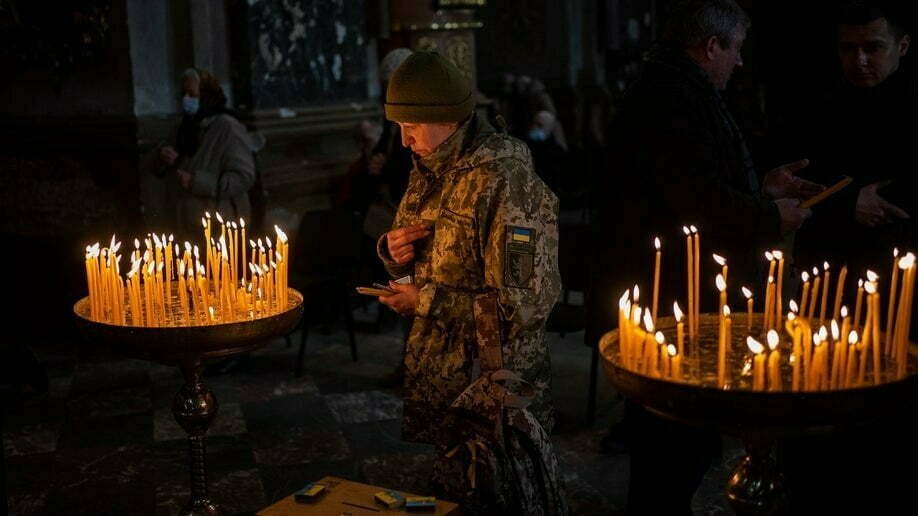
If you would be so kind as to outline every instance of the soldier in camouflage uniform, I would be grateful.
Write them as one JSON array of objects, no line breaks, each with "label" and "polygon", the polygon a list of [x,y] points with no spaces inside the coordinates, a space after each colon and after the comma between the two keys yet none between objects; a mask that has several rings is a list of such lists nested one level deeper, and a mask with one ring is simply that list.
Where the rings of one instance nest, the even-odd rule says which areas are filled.
[{"label": "soldier in camouflage uniform", "polygon": [[[529,409],[548,434],[553,425],[550,391],[550,359],[544,333],[545,322],[561,288],[557,259],[557,198],[533,172],[531,157],[525,144],[496,130],[487,121],[473,113],[475,96],[457,68],[434,52],[416,52],[393,74],[387,91],[386,116],[402,125],[403,143],[414,151],[415,165],[391,230],[380,238],[377,251],[393,278],[413,275],[413,285],[390,283],[396,294],[379,298],[382,303],[413,320],[407,344],[403,438],[435,443],[448,407],[472,381],[473,358],[476,351],[476,328],[494,328],[500,343],[502,365],[535,387],[535,397]],[[496,306],[492,314],[481,313],[477,306]]]}]

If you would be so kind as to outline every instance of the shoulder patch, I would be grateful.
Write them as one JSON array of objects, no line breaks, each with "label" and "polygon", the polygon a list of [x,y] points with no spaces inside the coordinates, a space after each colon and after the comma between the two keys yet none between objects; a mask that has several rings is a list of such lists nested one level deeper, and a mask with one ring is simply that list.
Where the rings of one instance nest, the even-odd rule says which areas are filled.
[{"label": "shoulder patch", "polygon": [[508,286],[523,288],[532,288],[531,281],[534,269],[536,233],[533,228],[506,225],[505,248],[504,283]]}]

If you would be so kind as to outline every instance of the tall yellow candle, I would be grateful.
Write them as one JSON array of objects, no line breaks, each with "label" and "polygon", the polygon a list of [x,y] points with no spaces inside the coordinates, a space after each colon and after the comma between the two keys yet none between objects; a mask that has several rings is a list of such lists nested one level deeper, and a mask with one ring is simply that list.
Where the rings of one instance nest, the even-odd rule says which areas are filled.
[{"label": "tall yellow candle", "polygon": [[747,346],[754,355],[753,362],[753,384],[752,389],[758,391],[765,390],[765,368],[766,364],[763,345],[751,336],[746,337]]},{"label": "tall yellow candle", "polygon": [[776,282],[776,293],[774,299],[775,308],[773,326],[775,328],[780,328],[783,324],[782,318],[783,312],[783,290],[784,262],[785,264],[783,253],[781,250],[775,250],[771,252],[778,262],[778,266]]},{"label": "tall yellow candle", "polygon": [[767,359],[768,379],[768,391],[782,391],[782,386],[781,373],[780,366],[781,354],[778,346],[780,341],[778,332],[774,330],[770,330],[767,334],[767,341],[770,352]]},{"label": "tall yellow candle", "polygon": [[725,258],[713,252],[712,256],[715,262],[723,268],[721,273],[725,281],[728,281],[728,267],[727,262]]},{"label": "tall yellow candle", "polygon": [[820,324],[824,324],[826,320],[826,314],[830,280],[831,278],[831,272],[829,269],[830,265],[828,262],[824,262],[824,271],[823,288],[821,297],[820,314]]},{"label": "tall yellow candle", "polygon": [[814,279],[811,294],[810,305],[806,313],[806,316],[811,322],[816,314],[816,308],[818,301],[820,290],[821,280],[818,269],[814,267],[813,270]]},{"label": "tall yellow candle", "polygon": [[655,259],[653,279],[652,307],[651,312],[654,321],[657,321],[658,310],[659,288],[661,257],[661,243],[659,237],[654,237]]},{"label": "tall yellow candle", "polygon": [[670,359],[670,365],[671,379],[678,381],[682,381],[682,355],[677,352],[676,346],[669,344],[667,347],[667,352]]},{"label": "tall yellow candle", "polygon": [[846,343],[840,341],[841,331],[837,322],[834,318],[830,324],[830,332],[832,337],[831,344],[831,348],[829,352],[831,356],[831,365],[829,379],[829,389],[834,389],[838,387],[841,369],[841,349],[845,347]]},{"label": "tall yellow candle", "polygon": [[862,310],[862,304],[864,289],[864,280],[859,278],[858,283],[858,287],[855,307],[853,327],[855,332],[860,330],[860,326]]},{"label": "tall yellow candle", "polygon": [[[654,376],[656,377],[669,378],[669,357],[666,350],[664,334],[660,331],[656,331],[654,334],[654,339],[653,354],[651,361]],[[660,352],[662,346],[662,354]]]},{"label": "tall yellow candle", "polygon": [[897,288],[898,273],[899,269],[898,264],[898,248],[894,248],[893,253],[893,263],[889,291],[886,326],[885,327],[884,352],[887,357],[892,353],[893,321],[894,323],[895,304]]},{"label": "tall yellow candle", "polygon": [[695,297],[693,324],[694,328],[693,335],[697,338],[699,335],[700,313],[701,298],[700,289],[700,258],[701,254],[700,233],[694,225],[690,225],[690,230],[692,231],[694,238],[694,299]]},{"label": "tall yellow candle", "polygon": [[674,302],[673,307],[673,311],[677,324],[676,323],[677,343],[677,351],[681,357],[684,353],[684,329],[683,314],[677,302]]},{"label": "tall yellow candle", "polygon": [[744,286],[741,289],[743,295],[747,301],[747,333],[752,333],[752,321],[753,313],[754,301],[751,290]]},{"label": "tall yellow candle", "polygon": [[848,346],[846,351],[845,372],[844,380],[843,384],[844,388],[850,388],[853,386],[855,378],[855,373],[857,366],[857,355],[858,335],[857,331],[853,330],[848,335]]},{"label": "tall yellow candle", "polygon": [[810,277],[807,271],[801,271],[801,279],[803,282],[801,298],[799,306],[799,310],[798,315],[802,317],[806,318],[808,298],[810,286],[810,282],[809,281]]},{"label": "tall yellow candle", "polygon": [[244,218],[240,218],[241,238],[240,237],[241,260],[241,276],[244,281],[246,279],[247,271],[247,260],[246,231],[245,222]]},{"label": "tall yellow candle", "polygon": [[694,251],[693,238],[688,227],[683,226],[683,231],[686,236],[686,253],[687,275],[687,299],[688,321],[690,339],[694,339],[694,327],[693,323],[694,317],[694,280],[693,282],[694,270],[693,262],[694,256]]}]

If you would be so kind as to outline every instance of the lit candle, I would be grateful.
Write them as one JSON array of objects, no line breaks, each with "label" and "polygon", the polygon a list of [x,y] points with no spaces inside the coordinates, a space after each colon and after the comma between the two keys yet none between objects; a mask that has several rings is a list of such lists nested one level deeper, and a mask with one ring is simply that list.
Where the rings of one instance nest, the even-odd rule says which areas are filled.
[{"label": "lit candle", "polygon": [[728,269],[727,262],[725,258],[713,252],[712,256],[715,262],[722,267],[722,274],[725,281],[729,280],[728,279]]},{"label": "lit candle", "polygon": [[809,279],[810,277],[807,271],[801,271],[801,279],[803,282],[801,300],[799,306],[799,312],[796,313],[805,318],[806,314],[807,305],[810,286]]},{"label": "lit candle", "polygon": [[845,389],[852,387],[854,380],[857,361],[857,355],[858,333],[853,329],[848,335],[848,343],[846,364],[846,370],[843,384]]},{"label": "lit candle", "polygon": [[625,316],[630,312],[629,292],[625,291],[619,300],[618,321],[619,351],[622,364],[626,366],[630,363],[628,345],[628,335],[629,331],[626,322],[630,322],[630,317]]},{"label": "lit candle", "polygon": [[752,331],[753,300],[752,293],[747,287],[743,286],[741,289],[742,293],[747,300],[747,333],[751,333]]},{"label": "lit candle", "polygon": [[241,238],[240,240],[241,244],[241,276],[244,281],[246,278],[247,270],[247,261],[246,257],[247,253],[246,242],[246,235],[245,222],[244,218],[240,218]]},{"label": "lit candle", "polygon": [[841,331],[837,322],[834,318],[830,324],[830,328],[832,339],[832,348],[830,352],[832,356],[831,365],[831,372],[829,382],[829,388],[832,389],[838,388],[839,384],[840,376],[843,372],[842,365],[841,351],[847,344],[840,341]]},{"label": "lit candle", "polygon": [[692,231],[694,238],[694,298],[695,298],[693,323],[694,327],[693,336],[698,337],[699,331],[701,298],[700,291],[700,234],[698,230],[694,225],[690,225],[690,230]]},{"label": "lit candle", "polygon": [[905,377],[907,370],[908,352],[913,296],[915,269],[915,255],[909,251],[899,262],[899,266],[903,271],[903,281],[896,325],[896,347],[895,356],[897,380]]},{"label": "lit candle", "polygon": [[652,319],[657,322],[659,291],[660,272],[661,260],[661,243],[659,237],[654,237],[655,257],[655,261],[653,281],[652,313]]},{"label": "lit candle", "polygon": [[826,347],[823,337],[817,332],[813,337],[813,353],[812,366],[810,372],[809,390],[823,390],[822,385],[823,372],[822,370],[823,362],[822,358],[825,353]]},{"label": "lit candle", "polygon": [[676,381],[682,381],[682,373],[681,369],[682,355],[677,352],[676,346],[669,344],[667,347],[668,354],[670,359],[671,378]]},{"label": "lit candle", "polygon": [[724,307],[727,303],[726,290],[726,282],[724,278],[721,274],[718,274],[715,279],[715,284],[717,289],[719,293],[719,312],[722,312]]},{"label": "lit candle", "polygon": [[823,288],[821,297],[820,318],[820,324],[823,324],[826,320],[826,313],[828,296],[831,273],[829,269],[830,266],[828,262],[824,262],[824,275]]},{"label": "lit candle", "polygon": [[677,302],[674,302],[673,307],[673,311],[677,324],[676,323],[677,335],[677,351],[681,357],[684,353],[684,331],[683,314]]},{"label": "lit candle", "polygon": [[899,252],[897,248],[893,249],[893,262],[889,292],[887,315],[887,319],[885,329],[885,337],[884,350],[887,357],[892,353],[892,345],[893,327],[895,308],[895,301],[897,289],[898,271],[898,256]]},{"label": "lit candle", "polygon": [[658,365],[658,352],[655,338],[653,321],[650,312],[645,307],[643,317],[644,326],[646,332],[643,345],[643,370],[644,374],[654,377],[659,376]]},{"label": "lit candle", "polygon": [[752,389],[757,391],[765,389],[765,365],[764,346],[751,336],[747,336],[747,346],[754,355],[753,362],[753,384]]},{"label": "lit candle", "polygon": [[837,283],[835,300],[832,315],[832,319],[840,319],[840,309],[843,301],[844,291],[844,286],[847,275],[847,264],[841,269]]},{"label": "lit candle", "polygon": [[814,280],[812,288],[812,292],[809,309],[807,311],[807,319],[812,320],[814,317],[820,291],[819,289],[821,280],[818,268],[814,267],[813,272]]},{"label": "lit candle", "polygon": [[781,355],[780,350],[777,349],[780,339],[777,331],[773,330],[769,330],[767,334],[767,341],[770,352],[768,358],[768,391],[781,391],[782,387],[780,365]]},{"label": "lit candle", "polygon": [[780,250],[773,250],[772,253],[778,262],[778,269],[776,287],[776,293],[774,299],[775,305],[773,327],[778,328],[782,327],[783,301],[783,293],[782,295],[784,261],[783,252]]},{"label": "lit candle", "polygon": [[853,326],[855,331],[859,331],[862,311],[862,301],[864,290],[864,279],[858,279],[858,286],[855,309],[854,316],[854,322]]},{"label": "lit candle", "polygon": [[728,348],[731,343],[731,333],[730,328],[731,322],[729,306],[724,305],[721,310],[718,352],[718,388],[725,388],[728,382],[727,373],[727,358]]},{"label": "lit candle", "polygon": [[[665,335],[660,331],[656,331],[654,337],[657,345],[655,353],[659,352],[660,358],[660,376],[663,378],[670,378],[671,375],[670,370],[670,359],[667,346],[665,344]],[[660,352],[660,347],[662,347],[662,352]]]},{"label": "lit candle", "polygon": [[683,226],[683,231],[686,236],[687,291],[687,299],[688,321],[690,340],[695,338],[693,319],[694,321],[694,284],[693,277],[694,273],[693,260],[694,249],[693,242],[693,238],[688,227]]},{"label": "lit candle", "polygon": [[850,332],[850,320],[848,310],[846,306],[842,306],[840,312],[842,320],[840,335],[841,340],[836,345],[839,349],[839,375],[837,385],[838,388],[842,388],[844,385],[847,366],[847,355],[848,347],[846,339]]},{"label": "lit candle", "polygon": [[775,301],[775,285],[773,276],[769,276],[767,279],[766,296],[764,316],[764,325],[763,330],[773,329],[775,325],[775,322],[773,317]]},{"label": "lit candle", "polygon": [[882,345],[880,338],[880,306],[879,293],[877,288],[869,297],[868,301],[872,306],[872,310],[868,311],[872,314],[872,335],[871,339],[873,343],[873,360],[874,384],[878,386],[881,382],[881,367]]}]

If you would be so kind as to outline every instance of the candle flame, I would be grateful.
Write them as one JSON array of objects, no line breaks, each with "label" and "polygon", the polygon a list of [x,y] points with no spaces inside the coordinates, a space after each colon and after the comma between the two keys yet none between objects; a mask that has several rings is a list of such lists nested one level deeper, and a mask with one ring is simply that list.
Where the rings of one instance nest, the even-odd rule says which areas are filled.
[{"label": "candle flame", "polygon": [[774,283],[774,277],[770,275],[769,274],[767,282],[770,283],[768,284]]},{"label": "candle flame", "polygon": [[207,223],[206,219],[202,217],[201,222],[202,222],[202,226],[206,229],[207,227]]},{"label": "candle flame", "polygon": [[764,253],[765,257],[768,261],[773,261],[774,259],[774,258],[773,254],[769,251],[765,251]]},{"label": "candle flame", "polygon": [[814,348],[815,347],[817,347],[822,344],[823,340],[823,337],[818,333],[820,332],[816,332],[815,334],[814,332],[812,339]]},{"label": "candle flame", "polygon": [[826,261],[824,261],[823,267],[825,271],[829,270],[830,266],[830,264]]},{"label": "candle flame", "polygon": [[842,306],[840,310],[840,314],[842,318],[844,318],[848,317],[849,312],[847,306]]},{"label": "candle flame", "polygon": [[858,288],[863,288],[864,282],[862,278],[859,278],[858,281]]},{"label": "candle flame", "polygon": [[825,325],[821,325],[818,331],[819,337],[820,335],[821,340],[823,340],[827,339],[828,335],[828,331]]},{"label": "candle flame", "polygon": [[742,289],[741,290],[746,299],[750,299],[752,298],[752,294],[751,290],[744,286],[740,288]]},{"label": "candle flame", "polygon": [[746,342],[748,347],[754,354],[758,355],[764,352],[764,346],[754,338],[751,336],[747,336]]},{"label": "candle flame", "polygon": [[858,340],[858,336],[857,331],[853,330],[849,332],[848,338],[848,342],[851,346],[852,345],[856,344]]},{"label": "candle flame", "polygon": [[667,344],[667,353],[668,353],[670,357],[675,357],[677,353],[677,349],[675,345],[671,344]]},{"label": "candle flame", "polygon": [[156,248],[162,248],[162,243],[158,235],[154,234],[152,236]]},{"label": "candle flame", "polygon": [[619,301],[619,305],[620,309],[624,309],[626,303],[630,304],[629,299],[629,295],[630,293],[627,289],[620,298]]},{"label": "candle flame", "polygon": [[235,221],[234,221],[229,224],[232,229],[235,230],[238,228],[238,227]]},{"label": "candle flame", "polygon": [[696,226],[692,225],[689,226],[689,227],[692,233],[698,233],[698,230]]},{"label": "candle flame", "polygon": [[819,275],[819,270],[818,268],[814,266],[812,270],[813,272],[813,276],[815,277]]},{"label": "candle flame", "polygon": [[139,239],[135,238],[134,241],[135,249],[140,249],[140,243]]},{"label": "candle flame", "polygon": [[878,274],[871,270],[867,270],[867,280],[870,282],[875,282],[878,280],[879,276]]},{"label": "candle flame", "polygon": [[715,283],[717,288],[719,292],[724,292],[726,288],[726,282],[724,279],[722,274],[717,274],[717,275],[715,279]]},{"label": "candle flame", "polygon": [[168,238],[168,242],[171,243],[174,241],[174,237],[173,234],[170,234]]},{"label": "candle flame", "polygon": [[795,354],[791,354],[789,357],[789,363],[792,364],[796,363],[797,362],[797,358]]},{"label": "candle flame", "polygon": [[894,247],[893,254],[894,258],[898,257],[899,251],[897,247]]},{"label": "candle flame", "polygon": [[833,319],[830,324],[832,339],[832,340],[837,342],[839,339],[840,335],[840,331],[839,326],[836,320]]},{"label": "candle flame", "polygon": [[915,255],[910,252],[903,257],[899,260],[899,268],[903,270],[910,268],[914,265],[915,259]]},{"label": "candle flame", "polygon": [[241,228],[244,229],[245,227],[245,222],[244,218],[240,217],[239,222]]},{"label": "candle flame", "polygon": [[871,282],[867,282],[864,287],[867,293],[870,294],[875,294],[877,290],[877,288],[876,283]]},{"label": "candle flame", "polygon": [[224,223],[224,221],[220,213],[218,212],[215,213],[217,221],[222,224]]},{"label": "candle flame", "polygon": [[249,241],[250,245],[253,249],[256,247],[255,241],[250,239]]},{"label": "candle flame", "polygon": [[801,278],[803,281],[804,282],[808,282],[809,280],[809,274],[805,271],[804,270],[801,274]]},{"label": "candle flame", "polygon": [[633,292],[632,297],[634,303],[638,302],[640,298],[640,290],[638,285],[633,286],[632,294]]},{"label": "candle flame", "polygon": [[208,219],[212,218],[211,217],[210,213],[208,212],[210,211],[205,211],[205,217]]},{"label": "candle flame", "polygon": [[655,335],[654,336],[656,342],[661,345],[665,343],[665,337],[662,331],[656,331]]},{"label": "candle flame", "polygon": [[799,307],[796,301],[792,299],[792,300],[789,301],[789,307],[791,311],[791,312],[795,313],[799,311]]},{"label": "candle flame", "polygon": [[767,341],[769,349],[773,351],[776,349],[780,341],[778,333],[773,329],[768,331],[767,336]]},{"label": "candle flame", "polygon": [[796,314],[793,312],[788,312],[787,317],[789,321],[794,321],[796,318]]},{"label": "candle flame", "polygon": [[779,260],[783,260],[783,252],[780,250],[773,250],[772,253],[775,259]]},{"label": "candle flame", "polygon": [[281,230],[281,228],[276,225],[274,227],[277,234],[279,240],[283,243],[287,243],[288,239],[286,233]]},{"label": "candle flame", "polygon": [[272,248],[272,244],[270,239],[268,238],[265,239],[265,240],[267,248],[270,250]]},{"label": "candle flame", "polygon": [[654,330],[654,325],[652,317],[649,310],[645,308],[643,315],[643,321],[645,328],[648,333],[652,333]]},{"label": "candle flame", "polygon": [[660,237],[655,237],[654,240],[654,246],[657,251],[659,251],[661,248],[661,242],[659,238]]},{"label": "candle flame", "polygon": [[677,323],[682,321],[684,315],[678,304],[678,302],[674,302],[673,307],[673,312],[676,319]]},{"label": "candle flame", "polygon": [[724,316],[729,318],[731,314],[731,311],[729,305],[724,305],[723,310],[723,314]]},{"label": "candle flame", "polygon": [[714,260],[718,265],[723,266],[726,264],[726,259],[723,257],[715,253],[711,253]]},{"label": "candle flame", "polygon": [[186,252],[191,252],[192,248],[192,246],[190,242],[186,241],[184,243],[184,248]]},{"label": "candle flame", "polygon": [[688,236],[690,235],[690,231],[688,227],[684,226],[682,228],[685,235]]}]

